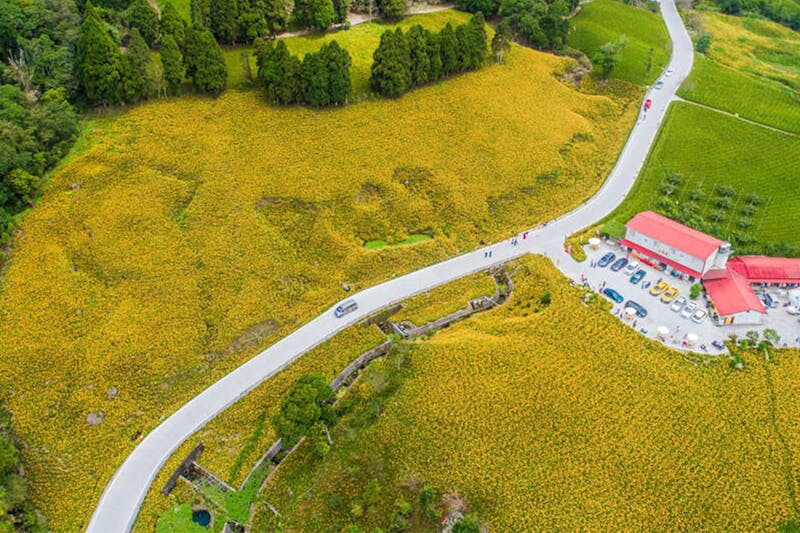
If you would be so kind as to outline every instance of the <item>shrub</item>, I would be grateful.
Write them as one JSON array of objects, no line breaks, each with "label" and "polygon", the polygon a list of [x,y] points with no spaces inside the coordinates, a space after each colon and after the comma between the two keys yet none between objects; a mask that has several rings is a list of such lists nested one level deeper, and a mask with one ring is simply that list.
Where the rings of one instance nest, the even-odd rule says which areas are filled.
[{"label": "shrub", "polygon": [[762,204],[763,203],[763,199],[757,195],[755,194],[751,194],[746,197],[746,203],[751,206],[757,206]]},{"label": "shrub", "polygon": [[752,219],[748,218],[743,218],[738,221],[737,225],[740,229],[745,230],[751,228],[753,224]]},{"label": "shrub", "polygon": [[695,42],[695,48],[698,53],[704,54],[709,49],[711,42],[712,36],[708,33],[704,32],[700,34]]},{"label": "shrub", "polygon": [[741,214],[748,217],[753,215],[754,214],[756,210],[754,206],[750,204],[747,204],[741,208]]},{"label": "shrub", "polygon": [[733,197],[737,194],[733,187],[724,185],[717,185],[714,190],[718,196],[727,198],[729,197]]},{"label": "shrub", "polygon": [[722,210],[726,210],[730,208],[732,204],[731,200],[729,198],[725,197],[720,197],[722,198],[718,198],[714,201],[714,205],[719,209]]},{"label": "shrub", "polygon": [[690,299],[695,300],[699,297],[702,290],[702,285],[699,283],[694,283],[690,288]]}]

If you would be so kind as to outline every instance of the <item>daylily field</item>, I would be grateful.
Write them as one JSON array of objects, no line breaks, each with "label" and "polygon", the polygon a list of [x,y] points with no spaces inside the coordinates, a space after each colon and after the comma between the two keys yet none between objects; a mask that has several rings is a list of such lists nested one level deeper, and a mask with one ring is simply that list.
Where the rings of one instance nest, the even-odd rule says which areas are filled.
[{"label": "daylily field", "polygon": [[[51,176],[42,199],[21,224],[0,291],[0,380],[22,444],[32,496],[55,532],[82,531],[107,481],[140,437],[200,390],[343,296],[342,282],[356,290],[537,224],[578,204],[599,187],[621,147],[638,107],[641,88],[613,85],[604,96],[576,90],[555,76],[571,61],[514,46],[504,66],[493,65],[389,101],[371,101],[323,112],[269,107],[257,92],[228,91],[217,99],[196,98],[164,99],[93,121],[72,156]],[[433,238],[413,245],[368,250],[365,241],[401,242],[410,234],[426,234]],[[235,451],[214,465],[234,473]]]},{"label": "daylily field", "polygon": [[[428,482],[443,491],[461,493],[491,531],[776,531],[798,517],[798,472],[800,468],[800,428],[795,420],[800,406],[800,358],[797,350],[782,350],[766,362],[763,353],[745,353],[745,370],[733,370],[725,357],[688,357],[669,350],[624,326],[600,305],[582,303],[581,296],[545,258],[533,257],[519,261],[514,294],[506,305],[456,324],[412,346],[407,377],[374,423],[353,440],[343,433],[330,455],[321,461],[302,449],[285,461],[262,493],[254,529],[266,532],[280,524],[284,531],[340,531],[343,525],[356,522],[364,532],[386,527],[397,498],[408,498],[408,487]],[[355,514],[349,504],[363,495],[374,478],[382,489],[366,513]],[[544,294],[550,295],[550,304],[541,304]]]}]

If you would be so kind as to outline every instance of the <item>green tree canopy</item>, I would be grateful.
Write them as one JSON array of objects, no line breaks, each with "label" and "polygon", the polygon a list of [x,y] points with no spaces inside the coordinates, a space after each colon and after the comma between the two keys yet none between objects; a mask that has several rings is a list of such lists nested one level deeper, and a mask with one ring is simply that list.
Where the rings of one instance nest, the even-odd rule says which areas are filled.
[{"label": "green tree canopy", "polygon": [[131,32],[129,39],[127,50],[122,59],[123,98],[126,103],[135,103],[146,99],[153,94],[154,88],[150,76],[151,57],[149,48],[140,33],[135,27]]},{"label": "green tree canopy", "polygon": [[329,403],[333,398],[333,390],[322,375],[305,375],[294,384],[282,400],[280,410],[273,420],[273,425],[278,435],[282,440],[285,448],[290,448],[303,436],[309,433],[310,429],[320,421],[328,427],[335,422],[335,412]]},{"label": "green tree canopy", "polygon": [[171,35],[178,46],[182,48],[185,38],[186,22],[171,2],[167,1],[162,8],[161,13],[160,29],[162,36],[162,45],[163,43],[163,35]]},{"label": "green tree canopy", "polygon": [[117,104],[121,98],[121,55],[118,44],[114,42],[109,33],[104,21],[102,21],[91,3],[87,2],[84,11],[84,20],[81,26],[80,33],[76,46],[76,66],[78,79],[84,96],[89,104]]},{"label": "green tree canopy", "polygon": [[395,31],[387,30],[381,36],[380,44],[373,54],[373,63],[371,69],[370,85],[374,91],[383,96],[396,97],[407,91],[412,86],[412,81],[409,46],[407,36],[399,28]]},{"label": "green tree canopy", "polygon": [[185,75],[185,71],[183,58],[175,38],[170,34],[166,34],[162,37],[161,44],[161,52],[160,57],[163,69],[163,74],[166,84],[168,93],[172,95],[176,95],[180,93],[181,86]]},{"label": "green tree canopy", "polygon": [[159,33],[159,19],[158,15],[149,4],[148,0],[133,0],[127,12],[126,19],[128,26],[132,29],[138,29],[142,37],[148,46],[152,46],[157,40]]},{"label": "green tree canopy", "polygon": [[194,87],[201,91],[214,94],[220,94],[225,87],[227,80],[227,69],[222,51],[211,32],[205,28],[194,26],[188,29],[185,50],[186,75],[191,78]]}]

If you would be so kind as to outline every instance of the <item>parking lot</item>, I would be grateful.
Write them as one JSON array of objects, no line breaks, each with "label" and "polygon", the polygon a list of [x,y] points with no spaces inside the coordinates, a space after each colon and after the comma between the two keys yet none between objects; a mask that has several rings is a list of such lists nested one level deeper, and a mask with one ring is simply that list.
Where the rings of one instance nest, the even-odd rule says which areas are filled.
[{"label": "parking lot", "polygon": [[[717,326],[710,316],[695,316],[693,321],[684,305],[679,305],[682,297],[688,303],[694,302],[698,309],[706,310],[708,302],[703,292],[695,301],[689,298],[692,282],[674,277],[641,262],[634,271],[644,270],[644,277],[632,284],[633,269],[624,267],[616,271],[612,270],[613,263],[620,258],[637,261],[614,243],[602,242],[597,249],[585,248],[587,259],[580,264],[569,257],[561,261],[561,269],[576,281],[599,293],[613,304],[613,313],[624,323],[645,335],[673,348],[697,351],[701,353],[720,354],[726,349],[715,346],[732,334],[740,336],[751,330],[761,331],[767,328],[775,329],[781,337],[780,346],[800,346],[800,323],[797,316],[790,315],[786,310],[786,290],[768,289],[769,293],[778,301],[777,307],[768,308],[762,325],[739,325]],[[664,282],[678,291],[668,304],[661,300],[664,292],[654,295],[649,291],[660,282]],[[634,301],[646,310],[646,316],[633,315],[625,310],[627,301]],[[608,252],[614,253],[616,258],[604,268],[596,263]],[[621,296],[621,302],[616,302],[602,291],[606,289],[612,289]]]}]

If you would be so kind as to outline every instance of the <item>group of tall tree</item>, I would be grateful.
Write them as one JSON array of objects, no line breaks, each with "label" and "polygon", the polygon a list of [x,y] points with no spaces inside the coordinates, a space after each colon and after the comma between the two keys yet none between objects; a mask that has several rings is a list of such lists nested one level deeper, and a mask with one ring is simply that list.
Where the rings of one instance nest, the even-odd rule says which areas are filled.
[{"label": "group of tall tree", "polygon": [[[101,17],[98,9],[89,2],[84,5],[83,20],[76,46],[76,72],[83,99],[90,105],[104,105],[139,102],[165,90],[173,94],[179,92],[185,76],[191,80],[194,87],[200,91],[217,94],[224,89],[227,78],[227,72],[221,49],[208,29],[195,25],[188,27],[171,4],[166,4],[161,20],[145,0],[135,0],[129,11],[130,28],[125,49],[115,40],[107,22]],[[149,47],[157,42],[162,45],[161,68],[153,64]],[[144,16],[145,11],[149,11],[152,16]]]},{"label": "group of tall tree", "polygon": [[400,29],[388,30],[382,34],[379,46],[374,52],[371,70],[370,84],[373,91],[383,96],[394,97],[401,95],[413,87],[417,87],[449,75],[479,68],[485,59],[487,48],[487,37],[483,15],[479,13],[466,24],[459,25],[455,28],[449,23],[437,34],[417,25],[413,26],[406,34]]},{"label": "group of tall tree", "polygon": [[461,9],[475,13],[481,12],[488,17],[500,16],[499,27],[505,27],[504,31],[509,31],[517,39],[535,48],[543,50],[560,50],[566,45],[569,28],[569,21],[568,14],[577,7],[579,0],[457,0],[456,4]]},{"label": "group of tall tree", "polygon": [[191,0],[190,6],[191,20],[194,25],[208,28],[219,42],[231,44],[253,42],[256,38],[276,34],[285,29],[288,23],[291,10],[291,0]]},{"label": "group of tall tree", "polygon": [[301,104],[313,107],[321,107],[345,104],[351,89],[350,71],[351,59],[349,53],[334,40],[322,46],[318,52],[306,54],[302,60],[291,54],[282,40],[275,43],[271,41],[267,42],[259,40],[256,44],[256,56],[258,68],[257,80],[260,86],[265,90],[267,98],[271,103],[282,105]]}]

